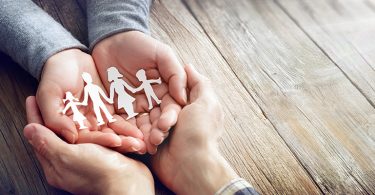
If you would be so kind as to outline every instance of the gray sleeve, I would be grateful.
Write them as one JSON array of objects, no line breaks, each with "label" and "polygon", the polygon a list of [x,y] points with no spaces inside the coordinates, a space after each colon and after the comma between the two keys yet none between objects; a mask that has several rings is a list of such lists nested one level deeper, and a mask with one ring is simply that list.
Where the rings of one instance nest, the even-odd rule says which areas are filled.
[{"label": "gray sleeve", "polygon": [[0,6],[0,50],[8,55],[19,64],[27,71],[36,78],[39,79],[42,68],[49,57],[63,50],[71,48],[78,48],[84,50],[87,48],[78,41],[56,21],[30,0],[2,0]]},{"label": "gray sleeve", "polygon": [[100,41],[112,35],[122,32],[133,30],[140,31],[148,34],[148,22],[150,6],[152,2],[151,0],[86,0],[86,6],[88,29],[88,35],[90,46],[90,50]]}]

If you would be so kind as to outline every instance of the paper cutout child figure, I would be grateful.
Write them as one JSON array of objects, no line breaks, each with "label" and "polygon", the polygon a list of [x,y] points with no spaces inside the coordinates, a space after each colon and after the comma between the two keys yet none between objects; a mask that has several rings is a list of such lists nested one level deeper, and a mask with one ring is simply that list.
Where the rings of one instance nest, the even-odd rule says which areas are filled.
[{"label": "paper cutout child figure", "polygon": [[79,122],[78,123],[80,127],[79,129],[82,129],[89,128],[85,126],[83,121],[87,118],[78,110],[77,106],[81,104],[78,99],[73,96],[71,92],[66,92],[66,96],[64,100],[63,99],[64,104],[68,101],[69,101],[66,105],[62,112],[64,114],[66,114],[66,112],[70,107],[73,113],[73,121]]},{"label": "paper cutout child figure", "polygon": [[160,104],[161,102],[155,94],[151,85],[153,83],[161,84],[161,81],[160,76],[158,79],[154,80],[147,80],[145,70],[141,69],[137,71],[136,76],[141,83],[141,84],[139,87],[135,89],[135,91],[139,91],[143,89],[147,98],[149,106],[148,110],[149,109],[150,111],[153,107],[152,100],[153,98],[157,104]]},{"label": "paper cutout child figure", "polygon": [[134,88],[129,85],[123,80],[121,79],[123,75],[119,73],[118,69],[114,67],[109,67],[111,68],[107,69],[108,75],[108,80],[111,84],[110,85],[110,99],[113,100],[115,93],[116,92],[118,96],[118,109],[124,109],[128,116],[126,120],[127,120],[139,114],[134,112],[133,103],[136,99],[130,95],[126,92],[125,88],[134,93],[136,92]]},{"label": "paper cutout child figure", "polygon": [[116,121],[110,113],[107,108],[103,102],[101,98],[102,97],[109,103],[113,104],[113,101],[107,97],[103,90],[98,86],[92,83],[92,78],[90,74],[85,72],[82,75],[83,80],[85,81],[86,85],[84,88],[84,99],[81,104],[87,106],[88,102],[88,98],[90,97],[93,103],[93,108],[97,119],[98,125],[99,126],[105,124],[102,117],[101,112],[102,110],[108,120],[109,124]]}]

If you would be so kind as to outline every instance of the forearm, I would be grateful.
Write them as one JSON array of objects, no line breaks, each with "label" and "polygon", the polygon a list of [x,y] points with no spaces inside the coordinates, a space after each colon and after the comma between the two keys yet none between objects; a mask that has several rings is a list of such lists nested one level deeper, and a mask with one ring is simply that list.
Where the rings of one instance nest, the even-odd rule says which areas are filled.
[{"label": "forearm", "polygon": [[112,35],[122,32],[133,30],[142,31],[140,32],[148,33],[148,25],[149,11],[152,0],[109,0],[105,1],[97,0],[90,0],[86,1],[87,11],[87,17],[90,48],[92,50],[96,43]]},{"label": "forearm", "polygon": [[181,181],[175,183],[183,183],[184,185],[176,187],[175,192],[178,194],[213,194],[219,190],[223,186],[228,183],[232,180],[239,177],[233,170],[227,162],[220,154],[217,150],[213,148],[214,149],[200,150],[193,150],[198,151],[188,157],[181,167],[180,171],[176,177]]},{"label": "forearm", "polygon": [[58,23],[30,0],[5,0],[1,2],[0,9],[0,50],[8,55],[36,78],[39,79],[42,68],[49,57],[58,52],[70,48],[76,48],[85,49],[85,46],[78,41]]}]

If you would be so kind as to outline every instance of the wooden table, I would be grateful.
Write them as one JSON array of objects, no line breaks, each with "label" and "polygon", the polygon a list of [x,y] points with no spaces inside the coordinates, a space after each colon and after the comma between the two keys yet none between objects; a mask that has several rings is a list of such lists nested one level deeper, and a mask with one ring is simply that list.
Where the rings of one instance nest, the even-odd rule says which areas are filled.
[{"label": "wooden table", "polygon": [[[199,70],[213,81],[225,112],[225,132],[221,140],[221,150],[237,172],[249,181],[261,194],[375,194],[375,12],[375,0],[238,0],[234,1],[222,0],[162,0],[154,2],[151,17],[152,35],[170,45],[175,49],[182,62],[195,64]],[[1,54],[0,61],[0,194],[56,194],[61,192],[48,186],[38,163],[29,145],[22,135],[22,129],[26,123],[24,100],[29,95],[35,94],[37,82],[5,56]],[[87,45],[85,18],[84,1],[35,0],[38,4],[74,34],[81,41]]]}]

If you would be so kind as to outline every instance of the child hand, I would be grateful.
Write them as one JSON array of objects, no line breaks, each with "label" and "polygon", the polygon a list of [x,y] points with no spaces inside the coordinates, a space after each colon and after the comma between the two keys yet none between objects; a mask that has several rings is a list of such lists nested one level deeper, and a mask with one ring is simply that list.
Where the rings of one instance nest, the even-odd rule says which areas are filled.
[{"label": "child hand", "polygon": [[[176,124],[177,118],[182,106],[186,104],[187,100],[185,86],[186,88],[186,74],[182,66],[170,47],[156,40],[145,34],[135,31],[120,33],[112,36],[101,41],[95,46],[92,55],[94,59],[99,73],[106,88],[110,89],[110,83],[106,79],[108,78],[107,69],[115,65],[120,73],[124,75],[123,79],[129,84],[136,88],[141,84],[135,75],[138,70],[144,69],[146,72],[147,79],[156,79],[160,77],[165,81],[160,85],[153,86],[156,96],[162,100],[161,105],[155,107],[151,110],[148,109],[148,105],[144,91],[139,92],[135,97],[135,112],[145,114],[140,114],[136,119],[136,125],[143,132],[148,152],[152,154],[156,152],[158,146],[167,137],[169,129]],[[116,113],[124,113],[122,109]]]},{"label": "child hand", "polygon": [[[72,119],[72,115],[71,110],[67,112],[69,116],[61,114],[61,110],[65,107],[63,101],[66,92],[69,91],[77,98],[81,100],[83,95],[84,83],[82,79],[82,73],[87,72],[91,74],[95,84],[102,86],[93,61],[91,57],[77,49],[70,49],[58,53],[49,58],[45,64],[38,89],[36,99],[42,116],[46,126],[51,129],[56,133],[62,136],[70,143],[95,143],[103,146],[120,148],[124,152],[133,152],[135,147],[143,153],[146,149],[143,140],[143,135],[141,131],[133,126],[127,121],[121,119],[114,123],[107,126],[98,127],[96,119],[93,110],[91,106],[80,106],[79,109],[82,114],[86,116],[85,124],[88,128],[78,132],[75,124]],[[114,113],[113,106],[108,105],[109,110]],[[131,128],[123,128],[127,126],[131,126]],[[123,148],[125,144],[126,149]]]}]

